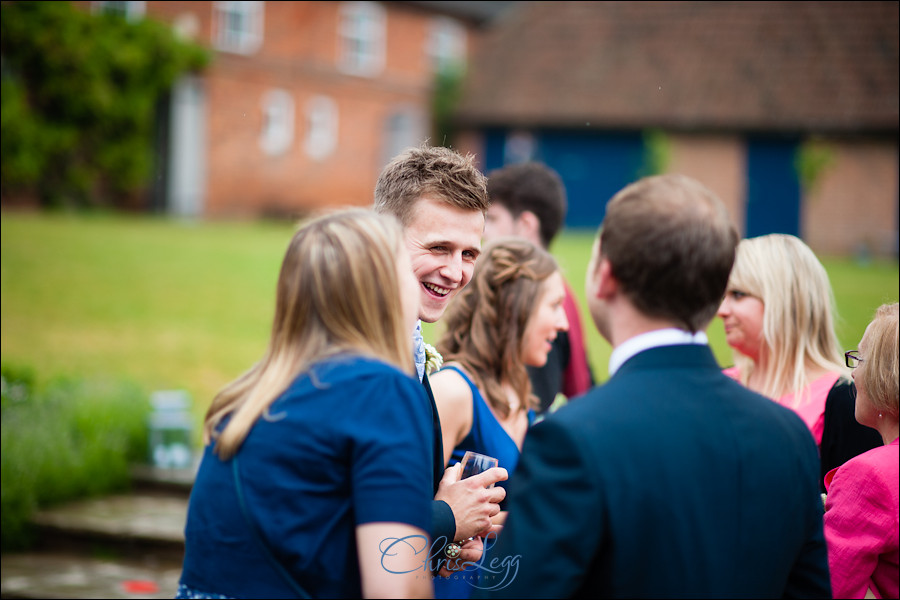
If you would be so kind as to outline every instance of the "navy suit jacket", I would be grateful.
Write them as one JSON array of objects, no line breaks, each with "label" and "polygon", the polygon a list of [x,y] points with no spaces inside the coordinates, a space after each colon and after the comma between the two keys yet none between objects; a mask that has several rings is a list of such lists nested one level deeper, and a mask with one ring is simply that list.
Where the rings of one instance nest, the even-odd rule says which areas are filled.
[{"label": "navy suit jacket", "polygon": [[481,588],[497,587],[481,596],[518,598],[607,597],[631,598],[830,597],[831,593],[823,528],[823,510],[818,487],[819,463],[815,441],[799,416],[724,376],[707,345],[678,345],[649,349],[627,360],[606,384],[587,393],[529,430],[517,469],[511,477],[508,519],[494,548],[489,550],[483,563]]},{"label": "navy suit jacket", "polygon": [[[443,450],[441,426],[437,407],[427,374],[421,380],[431,404],[433,436],[432,440],[433,448],[433,493],[437,492],[438,486],[445,470],[443,460]],[[432,517],[431,540],[442,547],[454,540],[456,527],[455,518],[451,508],[445,501],[433,500],[432,505]]]}]

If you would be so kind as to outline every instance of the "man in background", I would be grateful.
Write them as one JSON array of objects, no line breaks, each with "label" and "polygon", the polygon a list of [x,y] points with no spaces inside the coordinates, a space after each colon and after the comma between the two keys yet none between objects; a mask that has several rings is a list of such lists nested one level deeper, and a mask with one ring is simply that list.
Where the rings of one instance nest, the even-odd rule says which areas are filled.
[{"label": "man in background", "polygon": [[[551,168],[539,161],[506,166],[488,173],[488,193],[491,204],[487,211],[484,233],[485,242],[503,236],[520,236],[547,250],[562,227],[567,209],[566,193],[560,176]],[[527,367],[533,390],[540,402],[538,413],[546,412],[560,393],[569,398],[584,394],[595,384],[586,352],[585,338],[578,305],[567,282],[564,306],[570,330],[559,332],[544,367]]]}]

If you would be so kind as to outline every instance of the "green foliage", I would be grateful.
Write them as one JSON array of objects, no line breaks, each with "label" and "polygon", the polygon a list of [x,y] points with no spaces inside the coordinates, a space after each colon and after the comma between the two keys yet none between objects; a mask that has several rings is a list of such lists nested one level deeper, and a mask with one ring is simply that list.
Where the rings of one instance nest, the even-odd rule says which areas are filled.
[{"label": "green foliage", "polygon": [[638,178],[666,173],[671,159],[671,145],[669,139],[663,131],[657,129],[645,130],[642,135],[644,148],[643,164],[637,175]]},{"label": "green foliage", "polygon": [[806,140],[797,150],[795,157],[795,166],[801,185],[805,192],[809,193],[813,191],[821,176],[835,161],[834,151],[821,141],[814,139]]},{"label": "green foliage", "polygon": [[0,426],[2,441],[2,493],[0,497],[0,546],[4,551],[27,547],[32,540],[28,524],[29,516],[38,508],[66,500],[124,489],[129,483],[129,465],[145,458],[147,451],[147,419],[149,403],[144,394],[133,384],[69,379],[58,379],[51,382],[42,390],[37,389],[33,369],[4,364],[2,368],[2,420]]},{"label": "green foliage", "polygon": [[453,114],[460,99],[465,72],[464,66],[447,66],[438,70],[435,79],[432,101],[433,129],[433,144],[442,146],[451,147],[454,135]]},{"label": "green foliage", "polygon": [[119,16],[89,13],[66,2],[19,2],[0,4],[0,51],[3,61],[2,84],[2,145],[0,149],[0,184],[4,193],[36,194],[46,206],[83,206],[120,204],[146,184],[152,172],[155,105],[180,74],[203,67],[211,57],[205,49],[177,39],[169,26],[147,19],[131,24]]}]

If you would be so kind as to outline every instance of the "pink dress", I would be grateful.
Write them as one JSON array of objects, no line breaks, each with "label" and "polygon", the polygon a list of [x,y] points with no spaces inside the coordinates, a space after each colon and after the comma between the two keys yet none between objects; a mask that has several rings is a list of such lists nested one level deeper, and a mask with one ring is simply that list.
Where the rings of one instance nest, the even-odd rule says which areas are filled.
[{"label": "pink dress", "polygon": [[[806,399],[805,403],[798,407],[793,407],[794,394],[790,393],[778,398],[776,402],[795,411],[804,421],[814,437],[817,445],[821,445],[824,426],[824,416],[826,401],[829,393],[840,377],[840,373],[829,372],[813,381],[806,387],[805,392]],[[740,377],[739,368],[731,367],[722,371],[728,376],[739,381]]]},{"label": "pink dress", "polygon": [[900,504],[900,448],[897,438],[890,444],[869,450],[826,474],[825,483],[828,492],[825,509],[824,526],[834,598],[863,598],[869,588],[877,598],[897,598],[900,591],[900,556],[898,552],[898,535]]}]

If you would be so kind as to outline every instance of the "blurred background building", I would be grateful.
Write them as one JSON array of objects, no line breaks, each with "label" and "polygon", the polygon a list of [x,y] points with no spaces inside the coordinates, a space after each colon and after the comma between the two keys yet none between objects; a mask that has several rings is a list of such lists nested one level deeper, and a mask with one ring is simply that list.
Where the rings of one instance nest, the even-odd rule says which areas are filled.
[{"label": "blurred background building", "polygon": [[749,237],[777,231],[801,236],[819,253],[897,255],[898,191],[898,2],[669,2],[525,2],[492,25],[472,57],[457,118],[462,131],[457,143],[479,153],[487,170],[527,158],[543,160],[561,172],[569,194],[568,226],[597,226],[610,196],[642,173],[681,172],[702,180],[726,201],[740,231]]},{"label": "blurred background building", "polygon": [[379,170],[397,151],[427,141],[474,153],[485,172],[512,162],[540,159],[561,173],[569,193],[568,227],[597,227],[611,194],[640,175],[679,171],[702,180],[726,201],[742,234],[752,236],[776,231],[799,235],[820,253],[898,255],[898,28],[898,2],[146,2],[79,2],[86,10],[118,11],[130,18],[152,17],[166,22],[183,35],[215,50],[214,61],[201,73],[179,79],[159,117],[158,151],[162,156],[150,193],[154,209],[172,214],[214,218],[263,215],[292,216],[326,204],[369,204]]},{"label": "blurred background building", "polygon": [[376,178],[388,159],[407,147],[433,139],[432,106],[436,82],[441,73],[462,70],[485,22],[510,4],[506,2],[261,2],[246,1],[110,2],[79,2],[87,11],[119,11],[130,19],[153,18],[167,22],[183,36],[214,49],[214,59],[202,73],[179,79],[159,119],[158,151],[162,154],[152,191],[154,207],[175,215],[218,217],[261,215],[292,216],[322,205],[371,203]]}]

